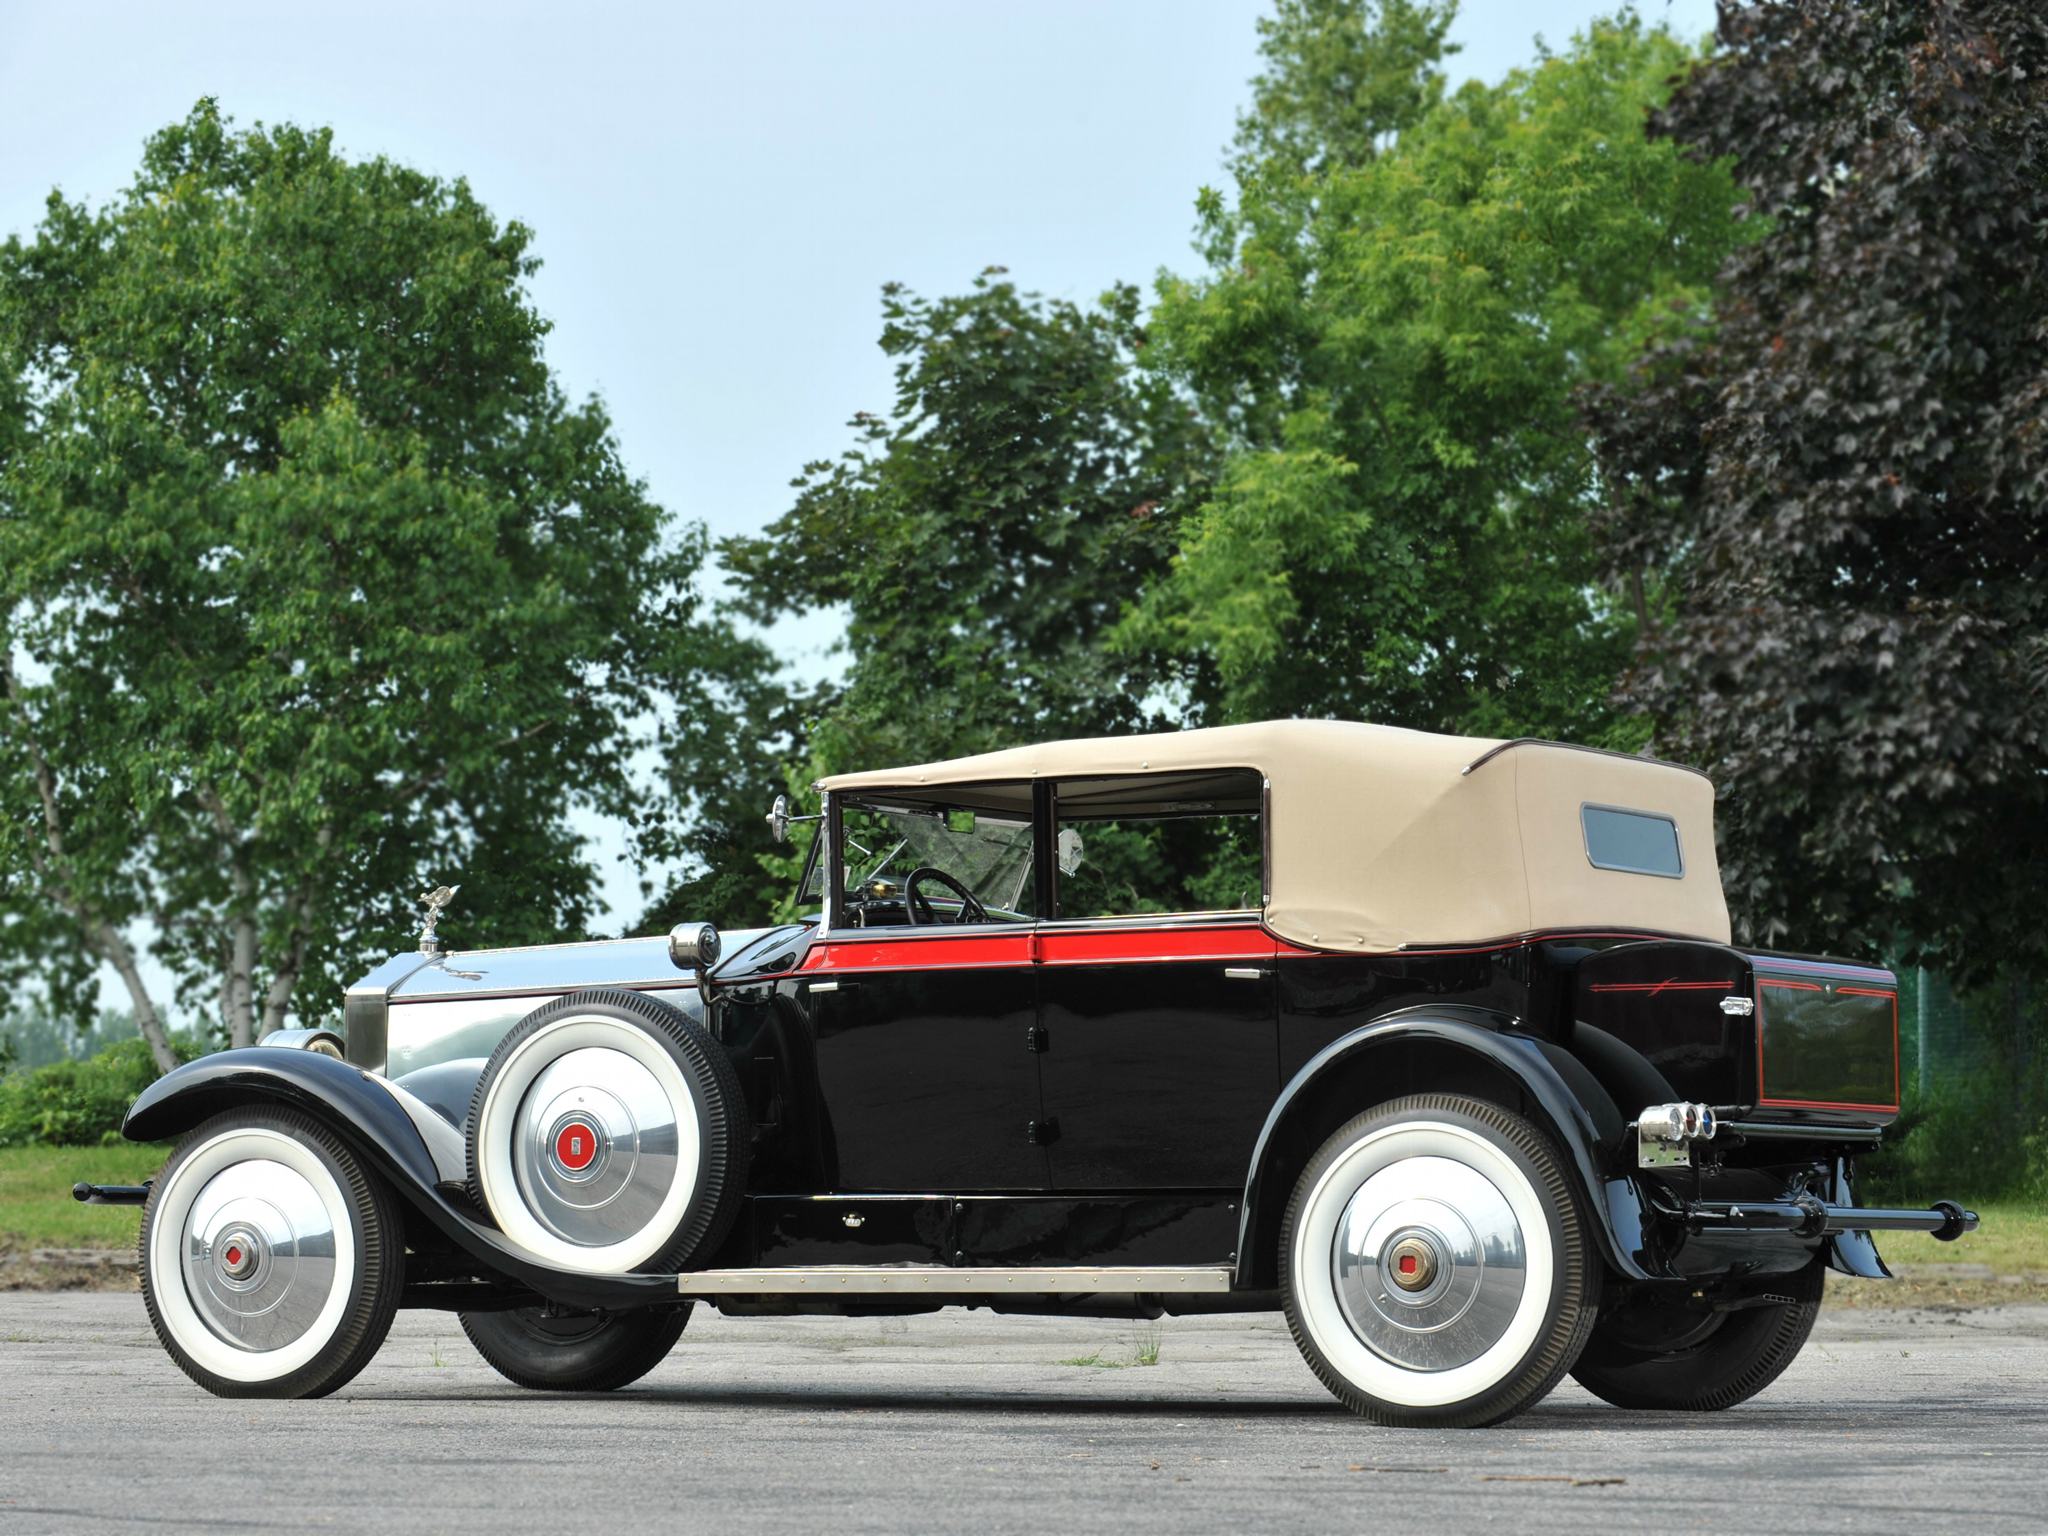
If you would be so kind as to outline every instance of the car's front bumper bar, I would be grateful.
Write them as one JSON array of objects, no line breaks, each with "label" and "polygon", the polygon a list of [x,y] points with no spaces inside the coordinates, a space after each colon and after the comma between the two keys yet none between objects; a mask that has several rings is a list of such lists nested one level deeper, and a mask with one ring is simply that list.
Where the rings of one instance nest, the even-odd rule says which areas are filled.
[{"label": "car's front bumper bar", "polygon": [[1942,1200],[1929,1209],[1886,1209],[1828,1204],[1810,1195],[1782,1202],[1688,1202],[1672,1215],[1681,1216],[1694,1233],[1738,1231],[1780,1231],[1807,1238],[1853,1231],[1927,1231],[1939,1241],[1951,1241],[1979,1227],[1979,1216],[1955,1203]]}]

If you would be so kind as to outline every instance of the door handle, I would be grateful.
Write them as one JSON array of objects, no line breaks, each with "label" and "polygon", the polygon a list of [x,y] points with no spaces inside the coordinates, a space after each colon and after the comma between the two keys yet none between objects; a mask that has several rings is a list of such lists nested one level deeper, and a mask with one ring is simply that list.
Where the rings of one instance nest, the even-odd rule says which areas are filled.
[{"label": "door handle", "polygon": [[1265,978],[1271,973],[1264,967],[1226,967],[1224,973],[1225,979],[1248,980],[1257,980]]},{"label": "door handle", "polygon": [[836,992],[843,989],[852,990],[858,986],[857,982],[849,981],[832,980],[808,983],[808,991],[812,996]]}]

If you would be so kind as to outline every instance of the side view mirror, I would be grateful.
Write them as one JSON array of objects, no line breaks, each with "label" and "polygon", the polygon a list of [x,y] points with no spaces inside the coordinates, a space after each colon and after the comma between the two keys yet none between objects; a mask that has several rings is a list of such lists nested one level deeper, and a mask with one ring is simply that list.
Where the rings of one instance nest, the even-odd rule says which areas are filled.
[{"label": "side view mirror", "polygon": [[799,815],[792,814],[787,795],[777,794],[766,818],[774,841],[780,843],[789,842],[788,829],[793,823],[820,821],[823,814]]},{"label": "side view mirror", "polygon": [[678,969],[701,971],[708,970],[719,958],[722,946],[719,933],[714,925],[707,923],[685,923],[676,926],[669,935],[669,958]]}]

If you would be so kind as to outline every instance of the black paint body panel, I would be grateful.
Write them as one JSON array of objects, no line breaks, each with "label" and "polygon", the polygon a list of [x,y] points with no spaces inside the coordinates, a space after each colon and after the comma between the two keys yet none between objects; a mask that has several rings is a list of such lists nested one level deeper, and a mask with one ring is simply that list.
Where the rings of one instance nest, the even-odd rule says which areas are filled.
[{"label": "black paint body panel", "polygon": [[1723,1106],[1752,1105],[1756,1100],[1752,1017],[1723,1011],[1723,1000],[1750,997],[1750,962],[1736,950],[1701,943],[1651,942],[1621,945],[1588,957],[1576,967],[1574,1017],[1628,1046],[1651,1065],[1680,1100]]},{"label": "black paint body panel", "polygon": [[751,1200],[754,1249],[725,1260],[734,1265],[929,1264],[974,1267],[1113,1265],[1227,1265],[1235,1258],[1240,1193],[1231,1188],[1208,1191],[1165,1191],[1128,1195],[1068,1198],[1036,1196],[759,1196]]},{"label": "black paint body panel", "polygon": [[1037,1058],[1027,1049],[1027,1031],[1035,1023],[1033,978],[1029,969],[934,969],[861,973],[835,993],[809,996],[819,1097],[829,1116],[831,1155],[843,1190],[1044,1190],[1048,1182],[1045,1151],[1027,1140],[1027,1128],[1041,1116]]},{"label": "black paint body panel", "polygon": [[1051,1186],[1061,1191],[1230,1186],[1242,1180],[1261,1126],[1280,1085],[1273,980],[1269,962],[1258,979],[1226,977],[1227,961],[1176,960],[1149,964],[1043,966],[1039,980],[1045,1044],[1040,1069],[1045,1114],[1059,1125],[1049,1149]]},{"label": "black paint body panel", "polygon": [[1174,1191],[1153,1195],[1060,1199],[967,1199],[956,1213],[956,1242],[965,1264],[992,1266],[1069,1265],[1224,1265],[1234,1260],[1240,1195],[1234,1190],[1210,1192]]},{"label": "black paint body panel", "polygon": [[1377,1017],[1422,1004],[1437,1003],[1481,1008],[1508,1018],[1523,1018],[1541,1038],[1555,1037],[1551,1019],[1530,1018],[1529,954],[1525,949],[1515,948],[1491,951],[1380,957],[1283,956],[1279,963],[1279,1015],[1280,1081],[1287,1082],[1331,1042]]}]

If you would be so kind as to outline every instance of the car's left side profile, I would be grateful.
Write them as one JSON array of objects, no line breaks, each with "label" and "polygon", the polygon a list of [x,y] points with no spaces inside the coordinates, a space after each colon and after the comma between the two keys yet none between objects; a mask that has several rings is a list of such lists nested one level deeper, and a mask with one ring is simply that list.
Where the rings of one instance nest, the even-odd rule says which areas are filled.
[{"label": "car's left side profile", "polygon": [[342,1032],[298,1030],[184,1066],[137,1099],[125,1134],[178,1147],[147,1190],[80,1188],[82,1199],[144,1202],[141,1281],[159,1338],[194,1381],[223,1396],[320,1396],[361,1371],[401,1306],[453,1310],[484,1359],[520,1386],[599,1392],[639,1379],[677,1345],[698,1302],[738,1315],[920,1313],[951,1305],[1082,1317],[1280,1311],[1311,1370],[1351,1409],[1382,1424],[1451,1427],[1501,1422],[1571,1376],[1629,1409],[1723,1409],[1768,1387],[1807,1339],[1828,1271],[1883,1276],[1873,1231],[1959,1236],[1977,1221],[1959,1206],[1874,1211],[1856,1203],[1852,1164],[1898,1115],[1896,981],[1880,966],[1734,946],[1713,860],[1712,785],[1690,769],[1548,742],[1479,741],[1328,721],[1065,743],[825,780],[796,922],[734,934],[693,922],[659,938],[445,954],[431,933],[349,989]]}]

